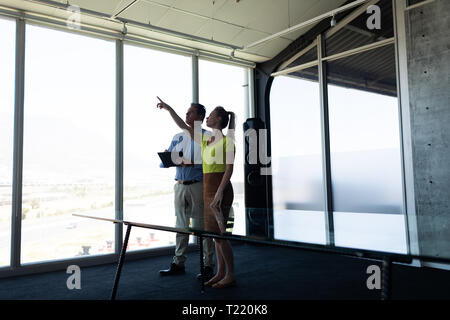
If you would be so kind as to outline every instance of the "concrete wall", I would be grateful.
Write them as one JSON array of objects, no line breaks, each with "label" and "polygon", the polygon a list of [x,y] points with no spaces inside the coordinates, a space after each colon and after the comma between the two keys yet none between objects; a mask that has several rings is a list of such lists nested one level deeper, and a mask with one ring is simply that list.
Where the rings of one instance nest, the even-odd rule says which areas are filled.
[{"label": "concrete wall", "polygon": [[411,236],[418,239],[419,253],[423,255],[450,257],[450,80],[450,0],[437,0],[414,9],[408,10],[405,15],[407,63],[408,75],[410,118],[403,121],[410,121],[411,133],[414,186],[415,210],[417,226],[417,230],[409,231],[418,233]]}]

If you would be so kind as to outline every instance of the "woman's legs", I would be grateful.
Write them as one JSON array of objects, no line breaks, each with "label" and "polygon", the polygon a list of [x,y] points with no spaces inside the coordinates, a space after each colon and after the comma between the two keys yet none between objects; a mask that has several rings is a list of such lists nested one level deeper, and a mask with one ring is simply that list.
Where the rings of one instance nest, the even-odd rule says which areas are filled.
[{"label": "woman's legs", "polygon": [[215,239],[216,252],[217,262],[217,274],[205,284],[212,285],[217,288],[226,287],[235,283],[234,264],[234,259],[231,245],[229,241],[220,239]]},{"label": "woman's legs", "polygon": [[[214,198],[223,176],[223,173],[206,173],[204,176],[204,208],[205,230],[217,233],[226,234],[226,223],[232,207],[234,197],[232,185],[230,184],[225,188],[222,201],[222,204],[220,208],[212,207],[210,205]],[[217,271],[214,277],[209,281],[204,284],[207,285],[212,285],[216,288],[220,288],[229,286],[235,284],[234,263],[234,258],[230,242],[226,240],[214,238],[217,261]]]},{"label": "woman's legs", "polygon": [[207,285],[211,285],[219,281],[224,277],[225,273],[225,264],[224,257],[222,253],[222,251],[217,241],[217,239],[214,239],[216,252],[217,264],[217,271],[214,277],[212,278],[207,282],[206,283]]},{"label": "woman's legs", "polygon": [[226,269],[225,276],[219,281],[214,284],[213,287],[218,288],[226,287],[235,284],[234,263],[234,259],[231,245],[228,240],[220,240],[215,243],[218,245],[220,251],[223,258]]}]

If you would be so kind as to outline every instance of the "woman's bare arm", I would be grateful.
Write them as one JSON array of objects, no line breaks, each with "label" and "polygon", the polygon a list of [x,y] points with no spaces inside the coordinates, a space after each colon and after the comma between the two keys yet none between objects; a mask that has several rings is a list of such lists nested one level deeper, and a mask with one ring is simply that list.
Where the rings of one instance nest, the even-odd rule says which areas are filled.
[{"label": "woman's bare arm", "polygon": [[220,184],[217,191],[219,192],[219,191],[223,193],[224,190],[230,181],[231,177],[233,173],[234,165],[232,164],[228,164],[227,163],[225,172],[223,176]]}]

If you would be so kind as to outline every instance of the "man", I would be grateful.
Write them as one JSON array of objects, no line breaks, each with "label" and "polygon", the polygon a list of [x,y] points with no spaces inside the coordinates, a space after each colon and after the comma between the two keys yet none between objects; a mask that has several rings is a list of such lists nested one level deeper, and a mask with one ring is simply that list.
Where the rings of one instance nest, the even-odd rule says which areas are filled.
[{"label": "man", "polygon": [[[174,136],[168,151],[182,153],[183,161],[181,165],[176,167],[176,171],[174,191],[174,199],[176,219],[176,227],[183,228],[188,228],[192,217],[192,228],[203,228],[203,177],[201,151],[201,146],[194,142],[190,137],[188,133],[182,132]],[[165,276],[185,273],[185,268],[184,263],[187,257],[186,253],[189,241],[189,234],[176,233],[176,243],[175,254],[169,269],[164,270],[160,270],[160,275]],[[211,238],[205,237],[203,241],[204,265],[204,279],[209,280],[214,274],[214,244]],[[186,114],[186,124],[194,129],[194,122],[203,122],[206,112],[205,107],[197,103],[192,103]]]}]

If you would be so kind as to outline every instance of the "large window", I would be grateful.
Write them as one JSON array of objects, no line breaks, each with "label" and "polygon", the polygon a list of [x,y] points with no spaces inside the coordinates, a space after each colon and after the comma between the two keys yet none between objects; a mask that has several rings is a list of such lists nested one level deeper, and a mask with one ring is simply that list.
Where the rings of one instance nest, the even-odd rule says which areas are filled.
[{"label": "large window", "polygon": [[321,131],[320,116],[320,94],[318,81],[308,79],[303,76],[309,74],[317,79],[317,67],[302,71],[302,76],[291,77],[283,76],[275,78],[271,88],[270,103],[272,164],[274,215],[274,235],[276,239],[325,244],[326,240],[322,169]]},{"label": "large window", "polygon": [[335,237],[335,244],[339,246],[354,247],[385,251],[406,253],[407,252],[405,219],[403,209],[399,123],[396,93],[395,59],[394,46],[390,45],[330,62],[328,66],[328,92],[330,136],[331,170],[333,197]]},{"label": "large window", "polygon": [[[124,219],[146,223],[175,226],[175,219],[174,200],[175,168],[160,168],[160,160],[157,153],[169,148],[173,136],[181,131],[174,123],[167,112],[157,109],[157,95],[174,108],[180,116],[184,116],[192,101],[191,58],[130,45],[125,45],[124,50]],[[167,246],[175,243],[175,234],[142,228],[134,228],[130,236],[129,245],[129,250]]]},{"label": "large window", "polygon": [[[311,61],[314,54],[311,50],[293,61],[287,60],[281,67],[297,67],[286,71],[294,78],[276,77],[271,88],[270,113],[273,179],[274,225],[284,229],[287,240],[298,240],[302,238],[314,242],[315,238],[324,237],[317,221],[296,218],[296,209],[303,214],[308,210],[328,213],[325,218],[327,242],[335,246],[403,253],[408,251],[403,198],[399,119],[392,0],[380,0],[377,4],[382,15],[372,16],[366,11],[346,22],[343,17],[349,12],[337,15],[337,24],[317,37],[322,53],[315,48],[320,69],[324,73],[320,84],[309,82],[317,79],[317,71],[313,72],[306,62]],[[381,25],[373,26],[369,17],[381,18]],[[323,103],[320,107],[320,97]]]},{"label": "large window", "polygon": [[23,263],[114,252],[114,228],[112,224],[92,221],[73,217],[71,213],[85,213],[114,217],[115,101],[115,47],[113,42],[27,25],[26,47],[25,102],[22,220],[22,243],[21,258]]},{"label": "large window", "polygon": [[0,19],[0,36],[2,43],[2,47],[0,51],[0,148],[0,266],[9,265],[10,261],[11,220],[12,209],[11,205],[12,197],[12,170],[13,148],[13,133],[14,111],[14,81],[15,59],[14,55],[15,51],[15,21]]},{"label": "large window", "polygon": [[[243,68],[205,60],[199,60],[199,102],[205,106],[207,117],[216,106],[222,106],[228,111],[234,112],[236,116],[236,127],[235,134],[236,152],[233,173],[231,180],[234,191],[234,197],[233,208],[235,215],[235,226],[240,226],[243,230],[233,229],[233,233],[238,234],[245,234],[245,225],[245,221],[237,220],[245,217],[244,187],[244,165],[243,124],[246,120],[245,115],[245,106],[244,106],[246,90],[245,83],[245,73],[247,70]],[[212,130],[205,125],[203,125],[206,130]]]},{"label": "large window", "polygon": [[[26,24],[24,129],[22,203],[21,260],[23,264],[115,252],[115,238],[114,225],[73,217],[76,213],[115,218],[116,102],[115,43],[83,35]],[[128,44],[124,48],[124,219],[163,225],[173,225],[175,221],[173,192],[175,169],[161,169],[157,152],[168,148],[174,135],[180,131],[167,114],[155,108],[158,96],[172,105],[182,117],[192,102],[192,57],[166,53]],[[12,179],[15,28],[14,22],[1,20],[0,29],[4,45],[1,54],[2,71],[0,75],[1,93],[0,99],[1,127],[0,182],[0,266],[8,265],[10,259]],[[244,120],[244,69],[202,60],[200,80],[201,101],[211,112],[212,106],[222,105],[236,113],[238,122],[237,139],[238,143],[235,172],[232,180],[235,188],[235,208],[244,209],[243,193],[242,124]],[[169,233],[137,228],[131,235],[128,249],[133,250],[174,245],[174,236]]]}]

